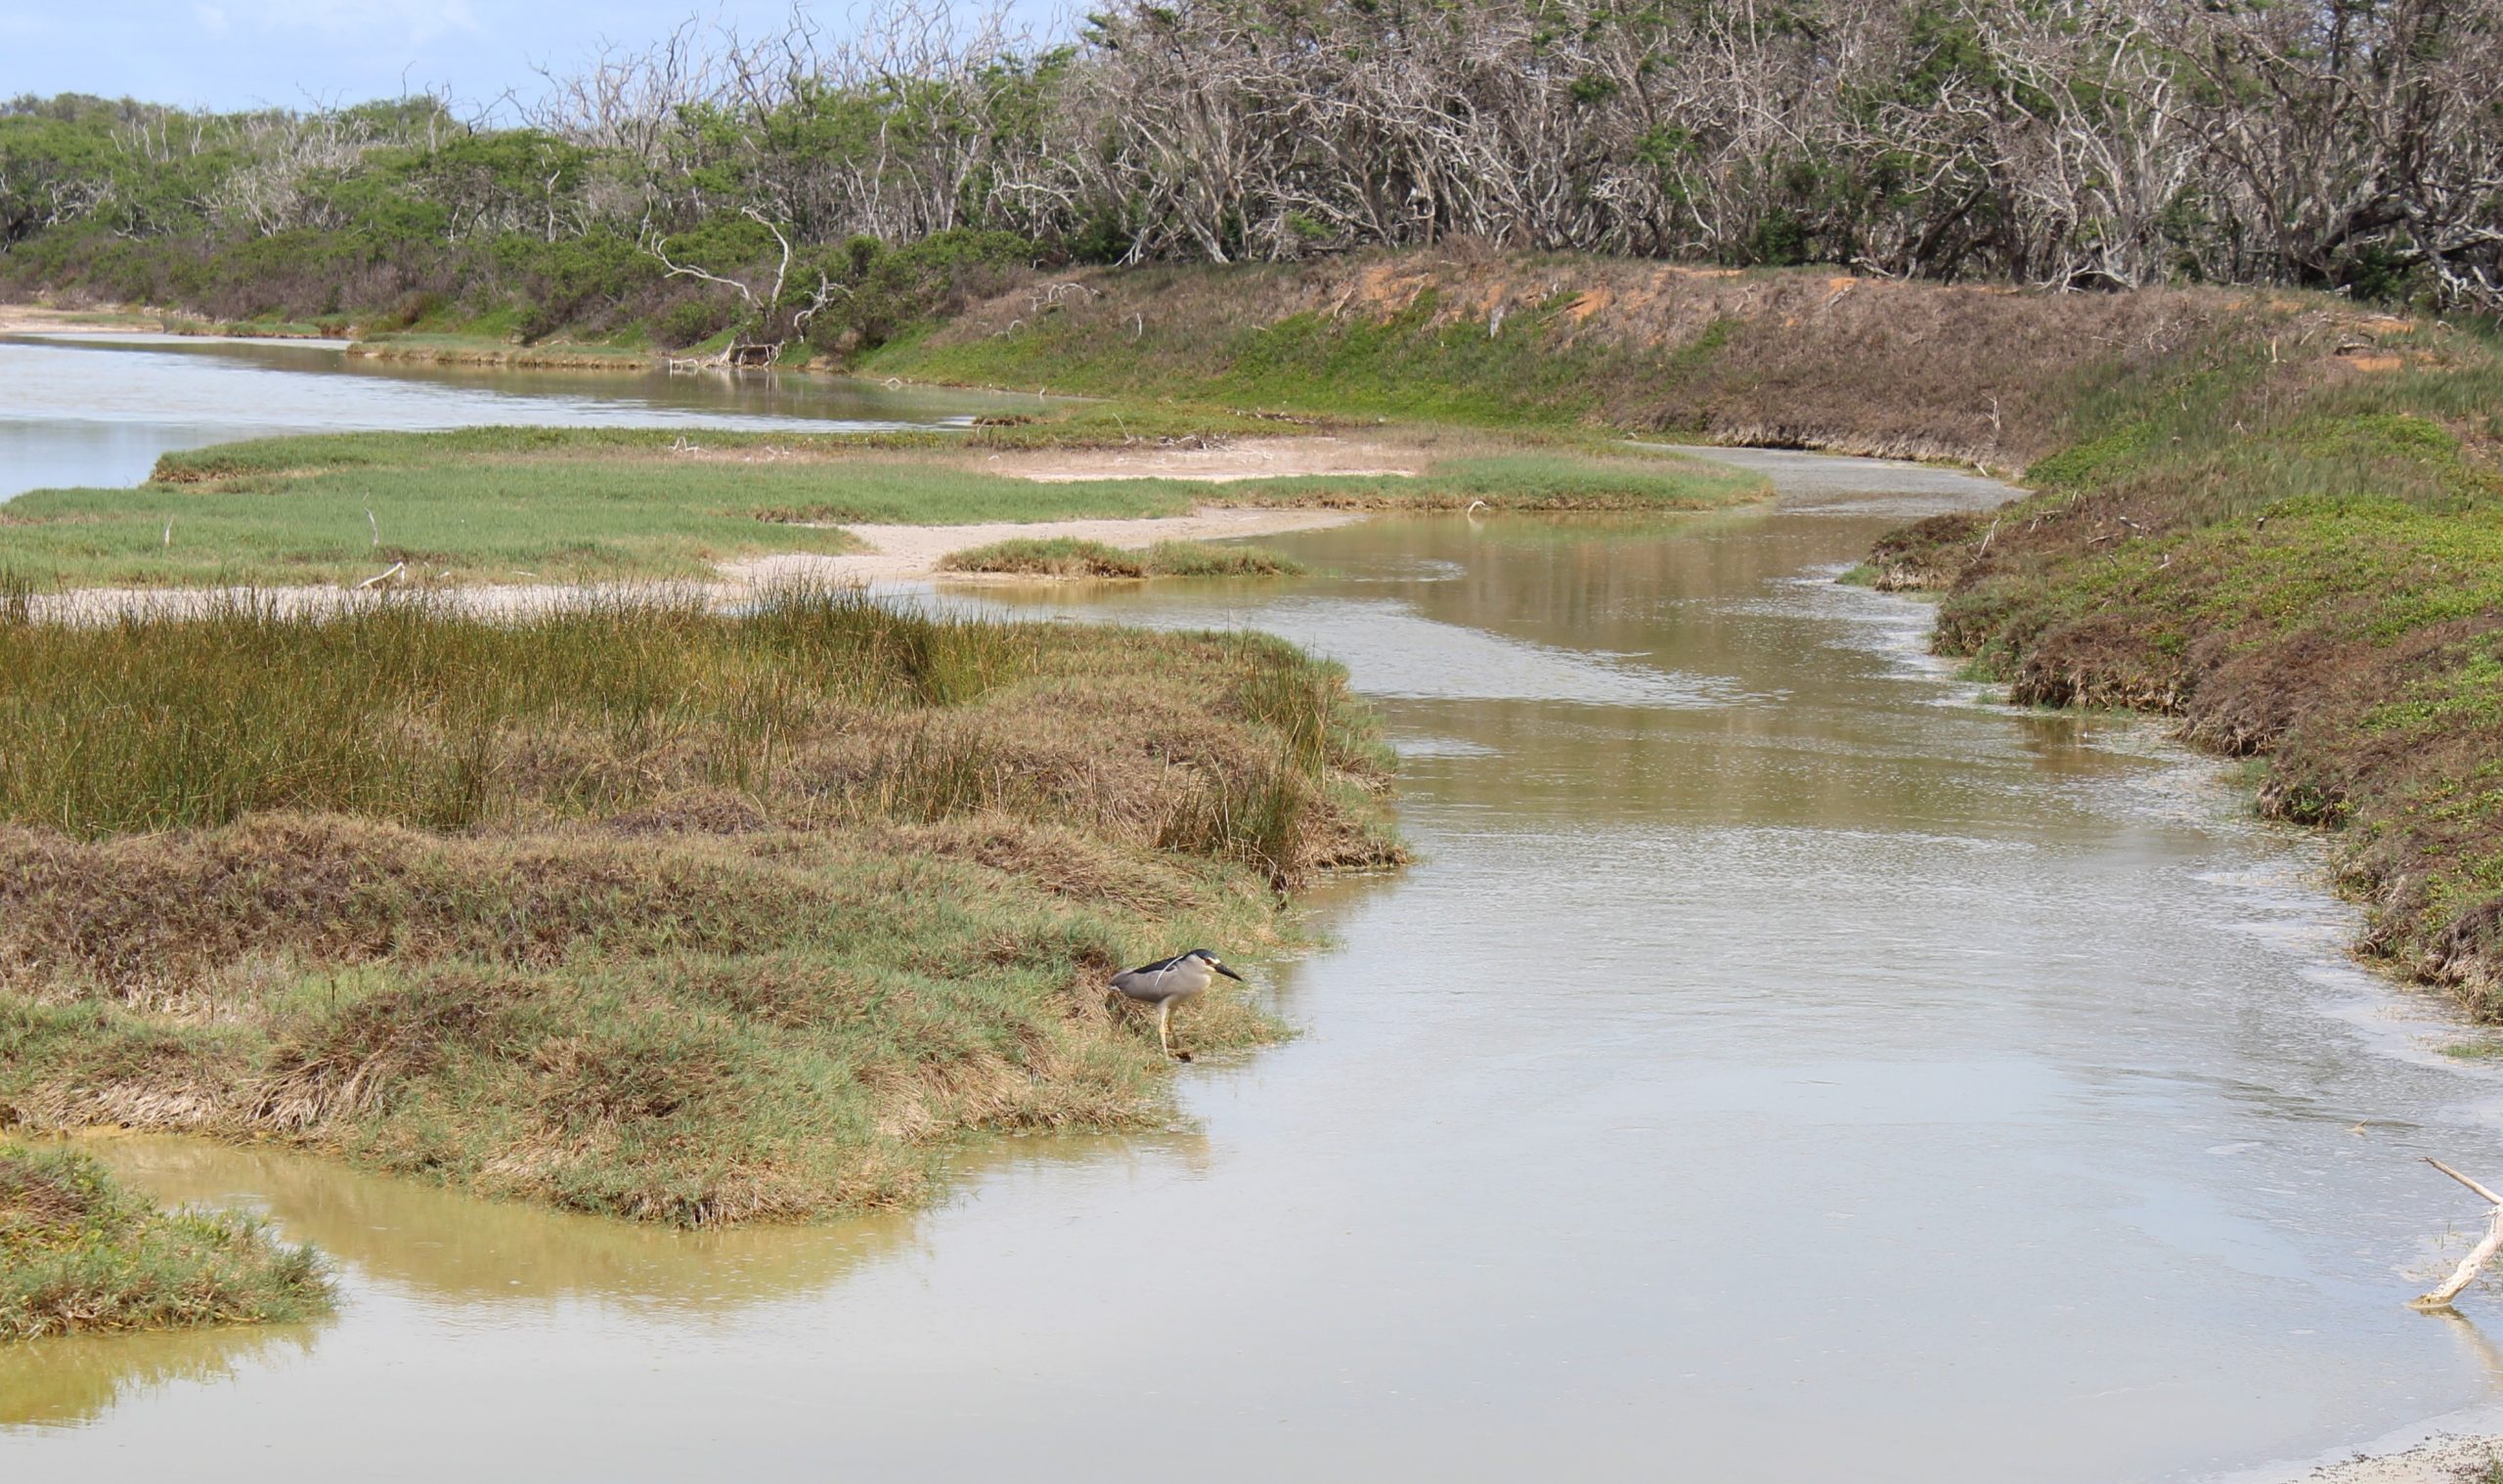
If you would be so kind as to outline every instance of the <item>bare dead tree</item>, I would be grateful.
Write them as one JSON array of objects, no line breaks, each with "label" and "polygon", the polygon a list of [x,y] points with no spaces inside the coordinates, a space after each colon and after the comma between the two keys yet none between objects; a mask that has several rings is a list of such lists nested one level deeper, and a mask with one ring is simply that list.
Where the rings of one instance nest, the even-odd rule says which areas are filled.
[{"label": "bare dead tree", "polygon": [[661,264],[669,277],[683,278],[730,289],[740,299],[745,311],[725,348],[715,358],[718,364],[733,368],[770,367],[791,341],[806,330],[809,321],[849,290],[820,275],[806,304],[786,314],[783,306],[794,259],[793,243],[784,229],[754,207],[745,207],[739,213],[766,230],[774,240],[778,252],[768,277],[718,273],[696,264],[673,259],[660,233],[647,227],[641,238],[641,249]]},{"label": "bare dead tree", "polygon": [[524,117],[534,128],[594,148],[616,152],[647,172],[658,174],[667,163],[670,143],[685,109],[720,99],[724,85],[719,50],[710,46],[700,21],[691,17],[650,45],[637,50],[602,39],[579,68],[561,73],[546,63],[533,67],[544,83],[542,98],[524,109]]},{"label": "bare dead tree", "polygon": [[[664,237],[755,213],[804,260],[856,236],[899,245],[966,228],[1010,231],[1058,250],[1150,259],[1268,260],[1470,239],[1508,247],[1641,254],[1745,264],[1824,260],[1878,274],[1954,280],[1975,274],[2075,288],[2133,286],[2181,277],[2422,294],[2444,306],[2503,308],[2503,0],[1771,0],[1629,6],[1609,0],[1105,0],[1074,45],[1042,45],[994,8],[975,13],[935,0],[878,0],[836,22],[802,6],[754,33],[692,19],[640,50],[603,42],[576,70],[546,69],[529,126],[565,147],[522,187],[430,176],[454,245],[508,235]],[[245,236],[338,225],[328,187],[387,141],[438,154],[477,129],[441,105],[393,133],[363,112],[325,108],[217,118],[132,106],[118,119],[117,147],[137,170],[231,153],[237,160],[198,205],[223,231]],[[0,153],[0,238],[93,219],[139,237],[183,229],[120,175]]]}]

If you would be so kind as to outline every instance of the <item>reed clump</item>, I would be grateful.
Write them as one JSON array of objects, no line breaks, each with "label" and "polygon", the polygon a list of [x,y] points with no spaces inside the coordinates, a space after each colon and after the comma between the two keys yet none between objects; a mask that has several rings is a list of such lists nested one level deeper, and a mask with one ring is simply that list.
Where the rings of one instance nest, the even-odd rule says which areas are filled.
[{"label": "reed clump", "polygon": [[[494,624],[408,598],[320,620],[239,602],[201,618],[0,629],[0,1119],[47,1130],[96,1124],[286,1139],[484,1192],[682,1225],[798,1217],[919,1199],[952,1141],[970,1131],[1139,1127],[1166,1116],[1157,1045],[1102,1003],[1109,971],[1182,941],[1277,942],[1276,894],[1325,870],[1399,859],[1384,820],[1387,759],[1335,670],[1261,638],[1032,627],[897,612],[848,592],[789,590],[735,618],[657,594]],[[1194,1045],[1246,1045],[1277,1033],[1247,1002],[1208,1006]]]},{"label": "reed clump", "polygon": [[165,1212],[121,1188],[96,1160],[72,1152],[0,1144],[0,1339],[22,1339],[79,1331],[167,1329],[198,1325],[295,1321],[329,1309],[331,1293],[325,1266],[310,1248],[278,1243],[260,1221],[234,1213]]}]

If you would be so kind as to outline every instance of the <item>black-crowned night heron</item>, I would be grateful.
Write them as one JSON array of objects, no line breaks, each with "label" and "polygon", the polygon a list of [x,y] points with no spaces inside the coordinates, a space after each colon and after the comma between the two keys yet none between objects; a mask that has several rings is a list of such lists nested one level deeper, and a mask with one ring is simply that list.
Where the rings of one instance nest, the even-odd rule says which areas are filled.
[{"label": "black-crowned night heron", "polygon": [[1208,948],[1194,948],[1180,955],[1115,975],[1110,986],[1128,1001],[1157,1007],[1161,1044],[1168,1055],[1185,1062],[1192,1060],[1188,1051],[1175,1051],[1170,1042],[1170,1022],[1175,1009],[1183,1001],[1208,990],[1218,974],[1240,982],[1243,978],[1225,965]]}]

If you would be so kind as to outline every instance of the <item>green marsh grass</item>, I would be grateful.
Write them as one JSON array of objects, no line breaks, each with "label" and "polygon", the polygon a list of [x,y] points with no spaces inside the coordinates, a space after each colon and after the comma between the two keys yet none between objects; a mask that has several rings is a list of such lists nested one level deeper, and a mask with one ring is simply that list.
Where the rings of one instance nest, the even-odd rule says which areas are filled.
[{"label": "green marsh grass", "polygon": [[[1286,937],[1275,895],[1328,869],[1398,860],[1383,815],[1388,761],[1337,671],[1262,637],[1070,630],[894,611],[853,593],[790,589],[736,617],[654,595],[491,623],[414,597],[314,620],[239,599],[198,618],[0,626],[0,1109],[38,1130],[101,1124],[287,1140],[483,1193],[681,1225],[790,1218],[922,1200],[953,1142],[975,1131],[1136,1128],[1169,1115],[1156,1039],[1104,1003],[1110,971],[1201,940],[1252,955]],[[1248,997],[1213,997],[1185,1021],[1195,1049],[1249,1046],[1280,1030]]]},{"label": "green marsh grass", "polygon": [[642,759],[676,749],[689,774],[718,785],[748,775],[806,706],[892,707],[965,702],[1033,659],[1029,632],[985,620],[920,621],[840,592],[770,595],[748,620],[721,618],[698,601],[658,591],[592,597],[516,625],[462,620],[423,594],[388,597],[350,613],[307,620],[248,594],[215,601],[197,619],[129,618],[76,631],[22,622],[0,629],[0,816],[91,836],[223,824],[255,809],[335,810],[438,830],[473,827],[495,807],[561,812],[594,811],[635,796],[650,765],[586,769],[546,790],[491,779],[505,748],[580,730],[616,758]]},{"label": "green marsh grass", "polygon": [[[1561,346],[1550,334],[1570,296],[1514,315],[1490,333],[1483,320],[1451,315],[1432,288],[1376,319],[1299,308],[1306,272],[1294,267],[1246,266],[1229,270],[1154,268],[1123,275],[1115,286],[1124,301],[1118,315],[1105,308],[1022,316],[1010,332],[923,335],[897,342],[867,358],[861,370],[967,384],[1055,387],[1120,399],[1175,397],[1217,406],[1285,408],[1327,416],[1410,419],[1483,425],[1574,425],[1599,407],[1603,388],[1615,377],[1639,373],[1647,359],[1600,346]],[[1126,332],[1108,337],[1103,330],[1118,319]]]},{"label": "green marsh grass", "polygon": [[[1480,434],[1382,432],[1425,465],[1422,476],[1319,476],[1226,483],[1113,478],[1047,484],[1011,476],[994,463],[1032,450],[1124,446],[1126,417],[1113,408],[959,434],[788,437],[705,431],[694,439],[643,430],[501,428],[271,439],[165,456],[151,482],[135,489],[32,491],[0,507],[0,546],[14,571],[51,587],[353,584],[401,563],[410,582],[506,583],[710,579],[722,563],[776,552],[841,553],[857,544],[839,527],[856,522],[929,524],[1177,515],[1204,503],[1456,509],[1474,502],[1505,508],[1704,508],[1761,498],[1762,481],[1710,465],[1588,439],[1555,438],[1532,446]],[[1208,424],[1239,429],[1248,420],[1210,414]]]}]

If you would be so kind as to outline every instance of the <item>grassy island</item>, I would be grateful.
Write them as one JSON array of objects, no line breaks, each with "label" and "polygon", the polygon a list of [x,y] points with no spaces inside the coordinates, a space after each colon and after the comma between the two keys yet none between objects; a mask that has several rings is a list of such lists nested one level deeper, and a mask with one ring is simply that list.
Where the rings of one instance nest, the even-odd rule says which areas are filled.
[{"label": "grassy island", "polygon": [[1297,575],[1305,570],[1299,561],[1263,547],[1197,542],[1161,542],[1140,551],[1127,551],[1094,541],[1063,538],[1009,540],[951,553],[941,563],[944,571],[1011,576],[1069,577],[1131,580],[1159,577],[1246,577]]},{"label": "grassy island", "polygon": [[172,1329],[207,1324],[287,1322],[321,1313],[329,1305],[329,1283],[322,1263],[309,1248],[281,1244],[256,1220],[229,1213],[165,1212],[120,1188],[96,1160],[72,1152],[0,1144],[0,1341],[93,1331]]},{"label": "grassy island", "polygon": [[[1076,409],[965,432],[826,435],[595,429],[498,428],[265,439],[166,456],[139,489],[36,491],[0,505],[0,551],[21,584],[48,589],[221,584],[279,586],[355,583],[401,564],[404,582],[489,584],[714,579],[725,563],[779,553],[835,554],[857,547],[846,523],[939,524],[1179,515],[1205,504],[1389,509],[1695,509],[1760,499],[1765,487],[1752,476],[1587,435],[1506,436],[1427,428],[1285,423],[1204,409]],[[1127,476],[1119,458],[1175,447],[1273,446],[1326,439],[1416,471],[1295,474],[1218,479]]]},{"label": "grassy island", "polygon": [[[785,590],[733,617],[667,597],[616,598],[492,624],[412,598],[323,618],[287,618],[243,601],[200,617],[78,626],[0,622],[0,1118],[36,1130],[105,1125],[291,1140],[380,1168],[590,1211],[684,1224],[799,1218],[918,1200],[955,1140],[972,1131],[1141,1128],[1168,1115],[1158,1044],[1104,1002],[1111,970],[1203,940],[1252,953],[1292,938],[1276,895],[1327,869],[1399,860],[1383,815],[1387,760],[1335,670],[1262,636],[1157,634],[909,616],[842,592]],[[1188,1019],[1196,1048],[1263,1041],[1280,1028],[1244,999],[1215,999]],[[1114,730],[1108,712],[1153,720]]]}]

